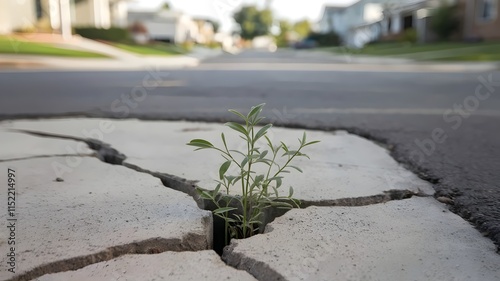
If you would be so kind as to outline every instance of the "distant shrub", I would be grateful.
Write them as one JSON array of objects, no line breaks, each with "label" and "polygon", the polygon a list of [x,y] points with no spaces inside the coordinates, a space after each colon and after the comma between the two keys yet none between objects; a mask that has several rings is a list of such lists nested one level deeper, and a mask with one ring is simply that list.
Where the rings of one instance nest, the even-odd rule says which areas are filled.
[{"label": "distant shrub", "polygon": [[143,23],[139,22],[135,22],[128,28],[129,32],[139,34],[147,34],[148,32],[147,28],[146,27]]},{"label": "distant shrub", "polygon": [[114,42],[121,42],[128,41],[131,39],[128,29],[113,27],[108,29],[104,29],[92,27],[76,27],[74,29],[75,33],[83,37],[96,40],[102,40]]},{"label": "distant shrub", "polygon": [[193,49],[195,44],[193,43],[195,42],[190,41],[186,41],[184,42],[183,42],[179,44],[182,49],[187,52],[189,52]]},{"label": "distant shrub", "polygon": [[36,27],[32,26],[23,26],[25,27],[21,27],[14,30],[15,33],[33,33],[37,32],[37,31]]},{"label": "distant shrub", "polygon": [[337,46],[340,44],[340,40],[339,36],[335,33],[334,32],[324,33],[317,33],[313,32],[308,35],[307,39],[310,40],[314,40],[318,45],[319,46],[325,47],[330,46]]},{"label": "distant shrub", "polygon": [[416,29],[412,28],[409,28],[403,32],[400,41],[408,43],[417,43],[418,39],[418,35]]},{"label": "distant shrub", "polygon": [[458,7],[455,5],[451,5],[444,3],[433,12],[432,17],[431,27],[435,34],[442,40],[448,40],[453,34],[459,30],[460,26],[460,20],[457,15],[457,11]]},{"label": "distant shrub", "polygon": [[206,44],[205,43],[206,47],[213,49],[217,49],[221,48],[221,43],[214,41],[212,41],[210,42]]}]

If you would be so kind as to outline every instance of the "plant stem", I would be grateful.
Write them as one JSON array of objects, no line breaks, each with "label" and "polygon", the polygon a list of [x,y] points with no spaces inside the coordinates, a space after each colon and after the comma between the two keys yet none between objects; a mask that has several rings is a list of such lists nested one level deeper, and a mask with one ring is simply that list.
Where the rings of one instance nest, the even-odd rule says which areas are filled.
[{"label": "plant stem", "polygon": [[295,157],[300,153],[300,151],[303,147],[302,145],[288,160],[276,173],[274,176],[275,177],[279,175],[287,166],[293,159]]}]

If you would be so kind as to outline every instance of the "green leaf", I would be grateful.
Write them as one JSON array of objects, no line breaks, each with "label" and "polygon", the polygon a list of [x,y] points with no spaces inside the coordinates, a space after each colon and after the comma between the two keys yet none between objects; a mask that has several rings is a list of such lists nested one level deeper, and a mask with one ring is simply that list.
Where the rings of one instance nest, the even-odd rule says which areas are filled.
[{"label": "green leaf", "polygon": [[255,153],[260,154],[260,152],[259,148],[254,148],[250,151],[253,152],[257,152]]},{"label": "green leaf", "polygon": [[290,166],[286,166],[292,168],[300,172],[301,173],[303,173],[303,170],[295,166],[289,165]]},{"label": "green leaf", "polygon": [[280,202],[274,201],[270,204],[273,206],[279,208],[292,209],[293,207],[294,206],[290,204],[285,202]]},{"label": "green leaf", "polygon": [[237,178],[234,176],[224,176],[226,179],[228,183],[228,185],[231,185],[232,181]]},{"label": "green leaf", "polygon": [[226,139],[224,133],[221,133],[221,136],[224,146],[226,149],[227,151],[227,146]]},{"label": "green leaf", "polygon": [[279,177],[276,181],[276,188],[279,188],[282,184],[282,179],[280,178]]},{"label": "green leaf", "polygon": [[268,183],[272,183],[270,182],[276,181],[276,188],[279,188],[280,187],[282,183],[282,178],[284,177],[276,176],[278,177],[274,177],[267,180]]},{"label": "green leaf", "polygon": [[228,111],[240,117],[241,118],[246,121],[247,120],[245,116],[239,112],[235,110],[231,109],[228,110]]},{"label": "green leaf", "polygon": [[237,221],[233,219],[228,217],[223,217],[224,220],[230,223],[234,223]]},{"label": "green leaf", "polygon": [[220,187],[221,189],[221,183],[219,183],[216,187],[216,189],[212,192],[215,194],[219,193]]},{"label": "green leaf", "polygon": [[259,156],[259,159],[264,159],[264,157],[268,154],[268,150],[263,151]]},{"label": "green leaf", "polygon": [[225,174],[229,168],[231,164],[231,162],[233,161],[229,160],[225,162],[220,166],[219,173],[219,178],[222,180],[223,179]]},{"label": "green leaf", "polygon": [[230,152],[234,152],[239,154],[245,157],[246,157],[246,154],[242,153],[241,151],[235,150],[230,150]]},{"label": "green leaf", "polygon": [[318,143],[321,141],[312,141],[308,143],[307,142],[304,146],[303,144],[303,147]]},{"label": "green leaf", "polygon": [[250,119],[255,116],[259,116],[258,115],[262,110],[263,106],[265,106],[265,103],[261,103],[263,104],[260,104],[251,108],[250,112],[248,113],[247,118]]},{"label": "green leaf", "polygon": [[264,179],[264,175],[260,175],[256,176],[254,181],[254,185],[260,185],[260,184]]},{"label": "green leaf", "polygon": [[294,191],[292,186],[290,186],[289,191],[289,197],[291,198],[293,195]]},{"label": "green leaf", "polygon": [[203,199],[207,199],[214,200],[213,196],[208,192],[202,189],[198,189],[200,188],[196,189],[196,190],[201,198]]},{"label": "green leaf", "polygon": [[237,123],[233,122],[227,122],[225,125],[236,131],[240,132],[241,133],[247,137],[248,137],[248,133],[245,128],[241,125]]},{"label": "green leaf", "polygon": [[255,163],[263,163],[269,166],[272,166],[272,164],[271,160],[267,159],[259,159],[254,162]]},{"label": "green leaf", "polygon": [[279,195],[277,187],[272,186],[273,191],[274,189],[275,195],[277,198]]},{"label": "green leaf", "polygon": [[259,117],[258,119],[254,120],[254,124],[258,124],[264,119],[266,118],[264,117]]},{"label": "green leaf", "polygon": [[297,157],[298,156],[301,154],[297,152],[299,151],[293,150],[289,150],[285,152],[282,156],[291,155],[293,155],[297,153]]},{"label": "green leaf", "polygon": [[281,146],[284,150],[286,152],[290,151],[289,150],[285,143],[281,142]]},{"label": "green leaf", "polygon": [[202,139],[193,139],[186,145],[193,146],[197,147],[201,149],[211,148],[215,147],[210,142]]},{"label": "green leaf", "polygon": [[302,139],[303,140],[299,142],[302,144],[305,144],[306,142],[306,132],[304,131]]},{"label": "green leaf", "polygon": [[219,208],[213,211],[214,214],[220,214],[228,212],[234,210],[238,209],[237,208],[231,207],[221,207],[223,208]]},{"label": "green leaf", "polygon": [[274,147],[270,139],[265,135],[266,136],[264,136],[268,144],[268,145],[274,154],[275,150]]},{"label": "green leaf", "polygon": [[249,159],[248,157],[245,157],[241,163],[242,164],[240,164],[242,168],[245,167],[246,164],[248,163]]},{"label": "green leaf", "polygon": [[269,124],[265,126],[260,129],[255,136],[254,141],[254,143],[259,139],[266,134],[268,130],[272,127],[272,124]]}]

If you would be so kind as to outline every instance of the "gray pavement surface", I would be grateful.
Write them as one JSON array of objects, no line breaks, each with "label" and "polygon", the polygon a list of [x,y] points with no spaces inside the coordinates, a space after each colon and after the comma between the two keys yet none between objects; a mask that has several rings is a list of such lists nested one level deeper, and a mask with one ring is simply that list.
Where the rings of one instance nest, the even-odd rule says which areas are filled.
[{"label": "gray pavement surface", "polygon": [[[68,156],[1,162],[0,167],[4,172],[0,177],[2,182],[7,183],[7,168],[15,171],[15,192],[2,187],[0,194],[7,201],[7,196],[14,197],[8,201],[16,204],[8,213],[6,204],[2,204],[4,211],[0,215],[0,219],[6,223],[6,227],[0,229],[0,250],[3,254],[0,267],[0,280],[30,280],[46,274],[77,269],[97,262],[106,261],[121,255],[134,253],[139,254],[157,253],[165,251],[200,251],[212,248],[212,217],[210,212],[199,209],[191,197],[163,186],[159,180],[148,175],[134,172],[124,167],[106,164],[93,157],[82,157]],[[18,145],[10,147],[22,155],[24,147],[21,140]],[[18,257],[13,266],[8,264],[11,260],[7,254],[12,252]],[[18,134],[18,140],[32,137]],[[10,222],[7,227],[7,219],[16,219]],[[16,273],[7,270],[13,267]],[[0,155],[0,159],[4,159],[4,155]]]},{"label": "gray pavement surface", "polygon": [[[312,71],[314,64],[320,65],[336,62],[327,58],[302,58],[290,53],[244,52],[236,56],[225,55],[207,60],[197,68],[182,70],[158,70],[131,72],[40,72],[0,73],[1,118],[52,116],[95,116],[99,117],[217,121],[229,120],[228,108],[245,109],[262,102],[267,102],[266,114],[271,121],[295,127],[304,127],[324,130],[343,129],[371,138],[384,144],[396,159],[432,183],[437,192],[436,196],[449,196],[455,204],[450,208],[473,223],[481,232],[500,244],[500,153],[500,102],[499,91],[500,71],[479,72],[409,71],[392,70],[384,65],[368,70],[361,65],[350,71],[342,71],[342,65],[319,71]],[[281,65],[269,71],[255,66],[256,62]],[[247,70],[233,71],[226,64],[246,65]],[[344,68],[354,68],[349,63]]]},{"label": "gray pavement surface", "polygon": [[172,281],[198,281],[202,280],[213,281],[229,280],[256,281],[251,275],[244,271],[235,269],[226,265],[214,251],[200,251],[198,252],[166,252],[155,255],[127,255],[105,262],[90,265],[79,270],[45,275],[37,279],[37,281],[84,281],[88,280],[103,281],[117,280],[130,281],[134,281],[138,280],[145,281],[167,280]]},{"label": "gray pavement surface", "polygon": [[494,245],[485,239],[467,223],[432,198],[411,198],[411,199],[361,207],[312,207],[292,211],[268,225],[264,234],[243,240],[233,240],[232,245],[226,249],[223,258],[229,264],[248,271],[260,280],[325,280],[413,280],[417,281],[434,280],[448,281],[457,280],[500,280],[500,256],[494,253]]},{"label": "gray pavement surface", "polygon": [[[123,162],[154,172],[164,172],[198,182],[198,186],[211,190],[215,188],[219,176],[215,168],[225,161],[216,151],[205,151],[194,153],[192,147],[186,145],[190,140],[200,138],[208,140],[217,145],[223,145],[219,135],[224,132],[229,148],[240,150],[247,145],[229,128],[220,124],[207,124],[195,122],[168,122],[125,120],[87,119],[50,119],[46,120],[21,120],[10,123],[9,129],[14,130],[35,131],[78,138],[93,136],[109,144],[127,157]],[[404,190],[424,196],[432,196],[434,191],[429,183],[420,179],[400,165],[390,157],[388,150],[363,138],[340,131],[332,132],[308,131],[307,136],[308,141],[319,140],[319,144],[308,147],[304,151],[310,158],[297,158],[295,164],[303,170],[304,174],[298,172],[287,174],[283,181],[284,193],[288,193],[288,187],[292,185],[296,198],[306,202],[325,203],[344,198],[351,198],[375,196],[390,190]],[[298,138],[302,136],[303,130],[292,130],[280,128],[271,128],[267,136],[275,143],[283,141],[292,147],[298,147]],[[260,173],[265,173],[268,167],[263,164],[254,166]],[[98,130],[105,123],[109,123],[109,130]],[[77,153],[85,150],[73,145],[73,150]],[[263,140],[258,145],[267,149],[267,144]],[[22,139],[41,139],[28,135]],[[234,173],[238,170],[233,167],[228,171]],[[5,128],[5,124],[0,123],[0,129]]]}]

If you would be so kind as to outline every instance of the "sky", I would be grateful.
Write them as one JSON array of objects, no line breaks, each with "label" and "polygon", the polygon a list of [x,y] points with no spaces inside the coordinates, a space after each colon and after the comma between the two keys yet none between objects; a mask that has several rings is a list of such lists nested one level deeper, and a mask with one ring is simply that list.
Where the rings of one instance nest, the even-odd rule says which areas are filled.
[{"label": "sky", "polygon": [[[211,18],[219,21],[222,25],[222,29],[226,31],[230,30],[234,24],[232,18],[232,13],[244,4],[255,4],[263,7],[266,0],[168,0],[172,8],[193,16]],[[272,8],[275,15],[278,19],[286,19],[292,21],[296,21],[304,19],[308,19],[314,22],[318,21],[321,17],[322,9],[325,4],[343,6],[357,1],[355,0],[272,0]],[[131,9],[155,9],[161,6],[166,0],[133,0],[129,5]]]}]

